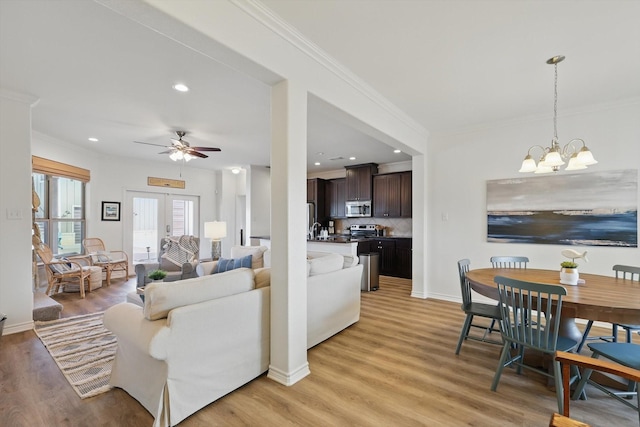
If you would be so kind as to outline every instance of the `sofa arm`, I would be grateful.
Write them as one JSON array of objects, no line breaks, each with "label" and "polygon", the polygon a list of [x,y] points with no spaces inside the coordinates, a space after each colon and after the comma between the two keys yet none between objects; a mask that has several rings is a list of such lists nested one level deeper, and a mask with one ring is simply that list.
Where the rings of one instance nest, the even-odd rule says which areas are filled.
[{"label": "sofa arm", "polygon": [[187,262],[183,264],[182,269],[182,273],[181,278],[182,280],[192,278],[198,277],[198,274],[196,272],[196,268],[198,264],[198,261],[195,261],[191,262]]},{"label": "sofa arm", "polygon": [[168,333],[167,323],[167,319],[161,319],[154,321],[147,320],[144,316],[142,307],[129,303],[120,303],[110,308],[105,311],[103,323],[106,328],[116,335],[118,342],[134,347],[140,352],[144,354],[148,354],[156,358],[158,352],[153,352],[152,344],[155,337],[164,333]]},{"label": "sofa arm", "polygon": [[144,287],[146,284],[152,281],[147,277],[147,273],[151,271],[155,270],[159,268],[159,263],[141,263],[135,265],[136,281],[136,287]]}]

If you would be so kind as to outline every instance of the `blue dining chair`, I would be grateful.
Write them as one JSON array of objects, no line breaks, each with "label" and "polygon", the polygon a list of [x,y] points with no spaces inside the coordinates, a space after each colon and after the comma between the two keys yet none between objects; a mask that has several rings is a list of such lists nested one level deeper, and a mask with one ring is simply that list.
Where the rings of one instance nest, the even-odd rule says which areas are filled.
[{"label": "blue dining chair", "polygon": [[[500,319],[501,315],[500,311],[497,305],[473,302],[471,294],[472,294],[470,285],[465,275],[469,271],[470,263],[469,259],[463,259],[457,262],[463,303],[461,307],[466,315],[460,334],[456,349],[455,354],[459,354],[463,341],[467,339],[471,339],[496,344],[502,344],[501,341],[487,339],[487,335],[494,331],[498,331],[497,329],[493,329],[494,321]],[[477,316],[493,320],[489,326],[474,324],[473,319]],[[482,338],[475,337],[469,334],[471,327],[485,329]]]},{"label": "blue dining chair", "polygon": [[[608,395],[638,412],[638,418],[640,424],[640,393],[634,390],[637,383],[640,379],[640,345],[632,343],[619,343],[600,342],[588,344],[589,349],[592,351],[592,358],[599,359],[602,357],[625,367],[630,368],[623,373],[618,372],[617,374],[629,380],[630,387],[628,391],[614,392],[609,389],[590,379],[593,369],[598,370],[596,366],[585,365],[580,382],[577,385],[572,396],[572,400],[577,400],[583,393],[585,385],[588,383]],[[636,395],[636,405],[632,404],[630,400],[624,397],[630,397]]]},{"label": "blue dining chair", "polygon": [[[593,320],[589,320],[584,330],[582,339],[578,347],[577,351],[579,354],[587,340],[600,340],[608,342],[618,342],[618,326],[622,327],[626,332],[625,336],[627,344],[628,343],[632,342],[631,336],[633,331],[640,331],[640,325],[624,324],[612,324],[612,334],[607,336],[600,336],[588,337],[593,324]],[[640,267],[629,266],[625,265],[614,265],[615,277],[625,280],[636,281],[640,281]]]},{"label": "blue dining chair", "polygon": [[[496,372],[491,387],[492,392],[496,390],[504,368],[512,364],[517,366],[517,373],[521,374],[522,368],[530,369],[548,377],[554,377],[559,413],[563,413],[563,387],[560,363],[554,359],[555,351],[571,351],[577,347],[578,342],[569,338],[559,336],[559,327],[563,296],[567,294],[563,286],[534,283],[508,278],[501,276],[496,276],[494,280],[497,285],[501,312],[501,332],[504,344]],[[552,360],[553,368],[553,374],[529,365],[524,364],[525,349],[535,350],[546,355]],[[517,348],[516,354],[511,356],[511,347]]]},{"label": "blue dining chair", "polygon": [[525,256],[492,256],[490,259],[493,268],[526,268],[529,261],[529,258]]}]

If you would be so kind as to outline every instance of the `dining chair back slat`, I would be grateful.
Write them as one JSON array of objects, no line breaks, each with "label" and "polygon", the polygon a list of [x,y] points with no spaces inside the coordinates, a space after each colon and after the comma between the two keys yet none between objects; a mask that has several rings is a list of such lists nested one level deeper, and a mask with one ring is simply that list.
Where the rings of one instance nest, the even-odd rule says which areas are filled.
[{"label": "dining chair back slat", "polygon": [[529,262],[529,258],[524,256],[492,256],[490,259],[493,268],[527,268],[527,263]]}]

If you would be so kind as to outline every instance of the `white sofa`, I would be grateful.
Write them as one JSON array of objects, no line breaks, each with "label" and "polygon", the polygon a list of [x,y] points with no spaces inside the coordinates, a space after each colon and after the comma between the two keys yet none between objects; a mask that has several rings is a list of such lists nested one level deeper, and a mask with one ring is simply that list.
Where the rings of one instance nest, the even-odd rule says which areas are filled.
[{"label": "white sofa", "polygon": [[[256,270],[245,268],[174,282],[146,285],[144,307],[138,296],[135,304],[123,303],[110,308],[105,313],[103,324],[117,336],[118,344],[110,384],[123,389],[140,402],[155,418],[154,427],[175,425],[198,410],[255,378],[267,370],[270,362],[270,268],[256,268]],[[308,348],[321,342],[359,320],[362,266],[355,260],[335,254],[309,253],[308,269]]]}]

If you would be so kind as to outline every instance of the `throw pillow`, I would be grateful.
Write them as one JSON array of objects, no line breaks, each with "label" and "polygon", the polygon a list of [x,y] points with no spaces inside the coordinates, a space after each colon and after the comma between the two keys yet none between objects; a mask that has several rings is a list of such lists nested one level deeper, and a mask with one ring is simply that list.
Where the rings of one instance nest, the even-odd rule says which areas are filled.
[{"label": "throw pillow", "polygon": [[77,267],[73,266],[66,257],[61,257],[54,260],[57,261],[67,261],[66,263],[62,263],[50,264],[50,267],[53,272],[61,274],[72,271],[77,270]]},{"label": "throw pillow", "polygon": [[220,258],[212,274],[220,273],[223,272],[239,268],[251,268],[252,264],[252,255],[248,255],[241,258],[235,259],[231,258],[231,259]]}]

